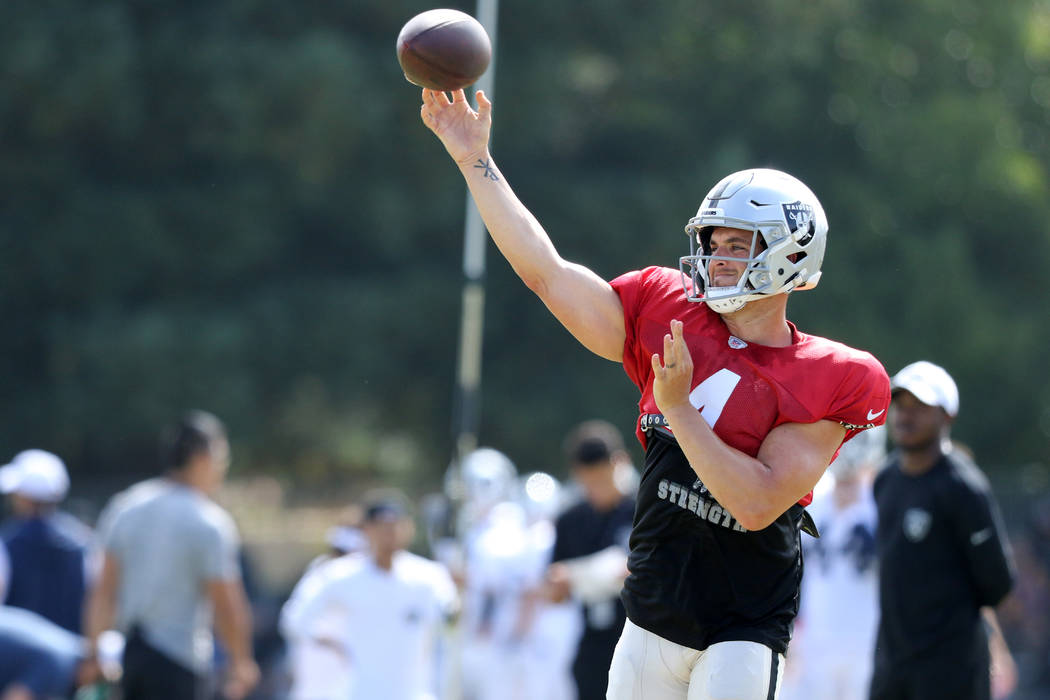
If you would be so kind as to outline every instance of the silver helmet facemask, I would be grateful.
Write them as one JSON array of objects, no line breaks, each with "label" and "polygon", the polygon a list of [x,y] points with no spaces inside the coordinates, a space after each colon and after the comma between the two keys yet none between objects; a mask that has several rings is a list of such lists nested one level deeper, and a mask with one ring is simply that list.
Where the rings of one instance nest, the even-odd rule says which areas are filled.
[{"label": "silver helmet facemask", "polygon": [[[801,181],[783,172],[766,169],[754,169],[735,173],[726,177],[707,194],[695,216],[689,220],[685,230],[690,242],[690,255],[679,258],[683,285],[688,300],[706,303],[717,313],[728,313],[738,310],[751,300],[816,286],[820,277],[828,227],[823,209],[813,193]],[[750,254],[747,258],[712,255],[710,243],[713,230],[720,227],[738,229],[753,232]],[[745,264],[745,269],[734,286],[712,286],[709,276],[709,264],[716,259]]]}]

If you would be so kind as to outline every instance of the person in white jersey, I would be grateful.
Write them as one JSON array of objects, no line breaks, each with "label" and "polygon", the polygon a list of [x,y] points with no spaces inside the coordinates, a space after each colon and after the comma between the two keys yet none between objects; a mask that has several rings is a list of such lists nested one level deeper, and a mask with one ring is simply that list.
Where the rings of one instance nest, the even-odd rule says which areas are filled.
[{"label": "person in white jersey", "polygon": [[[451,576],[441,564],[406,551],[415,531],[404,496],[394,491],[373,495],[365,503],[362,529],[369,543],[368,553],[340,558],[321,565],[325,575],[314,575],[298,594],[295,605],[284,609],[281,623],[286,639],[310,638],[340,651],[349,671],[348,700],[431,700],[438,697],[438,677],[435,650],[444,621],[455,611],[457,596]],[[333,616],[342,622],[338,630],[328,623]]]},{"label": "person in white jersey", "polygon": [[883,425],[865,431],[846,444],[814,490],[814,500],[808,509],[822,537],[803,539],[804,569],[801,590],[800,612],[787,662],[787,672],[782,693],[783,700],[866,700],[871,676],[876,627],[878,620],[878,576],[875,545],[877,514],[871,487],[875,472],[886,458],[886,431]]},{"label": "person in white jersey", "polygon": [[[318,555],[308,563],[302,576],[293,589],[281,612],[281,629],[286,642],[286,661],[290,684],[286,700],[344,700],[348,692],[349,675],[347,665],[341,650],[315,641],[313,637],[296,636],[292,633],[284,634],[283,622],[285,618],[294,618],[295,610],[301,603],[304,591],[310,591],[314,586],[310,579],[326,576],[330,568],[325,565],[345,556],[359,554],[368,548],[368,543],[360,527],[361,513],[354,505],[345,511],[338,524],[330,528],[326,535],[328,550]],[[329,616],[321,623],[329,625],[330,632],[326,634],[324,630],[314,630],[321,639],[338,633],[341,622],[336,616]]]}]

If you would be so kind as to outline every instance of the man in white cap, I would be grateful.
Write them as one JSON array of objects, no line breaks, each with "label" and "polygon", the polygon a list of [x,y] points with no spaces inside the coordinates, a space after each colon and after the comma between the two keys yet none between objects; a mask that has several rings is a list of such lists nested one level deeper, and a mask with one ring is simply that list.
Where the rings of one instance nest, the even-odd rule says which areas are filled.
[{"label": "man in white cap", "polygon": [[870,700],[939,700],[988,700],[992,695],[992,677],[1005,683],[995,695],[1010,691],[1012,661],[999,633],[993,608],[1009,593],[1015,578],[999,510],[985,476],[963,451],[953,448],[949,431],[960,405],[956,384],[944,369],[924,360],[905,366],[891,381],[892,398],[888,425],[891,438],[897,449],[886,468],[876,478],[874,489],[878,510],[877,549],[880,565],[880,616]]},{"label": "man in white cap", "polygon": [[348,685],[341,697],[350,700],[432,700],[438,696],[438,666],[435,646],[447,617],[456,611],[456,587],[443,565],[406,551],[414,536],[414,523],[403,493],[385,490],[366,497],[361,527],[370,545],[366,553],[342,557],[324,564],[282,612],[281,627],[286,639],[299,640],[307,636],[338,651],[343,659]]},{"label": "man in white cap", "polygon": [[65,464],[55,455],[39,448],[20,452],[10,463],[0,469],[0,492],[10,495],[13,516],[0,529],[0,603],[32,611],[73,633],[80,633],[84,599],[89,587],[92,533],[88,527],[72,516],[59,510],[58,505],[66,496],[70,483]]}]

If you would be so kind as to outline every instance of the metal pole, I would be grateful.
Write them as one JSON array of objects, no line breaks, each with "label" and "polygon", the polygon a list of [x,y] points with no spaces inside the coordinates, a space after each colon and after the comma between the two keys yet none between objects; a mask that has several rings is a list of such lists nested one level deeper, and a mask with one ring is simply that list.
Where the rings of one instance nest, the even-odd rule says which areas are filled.
[{"label": "metal pole", "polygon": [[[458,512],[464,495],[460,465],[464,457],[477,448],[480,418],[481,378],[485,289],[484,285],[487,233],[479,212],[468,190],[466,204],[463,261],[464,285],[462,292],[461,321],[458,352],[456,392],[453,414],[454,455],[446,479],[446,495],[449,499],[451,527],[461,565],[466,563]],[[496,58],[498,0],[477,0],[477,18],[488,34],[492,48],[492,57],[488,68],[475,85],[491,99],[493,95]],[[461,651],[463,631],[460,624],[455,624],[449,636],[444,683],[444,700],[458,700],[462,699]],[[476,110],[476,101],[471,93],[468,97]]]},{"label": "metal pole", "polygon": [[[462,293],[461,322],[457,368],[456,397],[454,416],[454,463],[458,464],[461,459],[477,447],[479,427],[483,331],[485,258],[487,233],[477,208],[468,191],[466,201],[463,267],[465,281]],[[483,91],[491,99],[493,95],[497,52],[496,48],[498,0],[477,0],[477,18],[488,34],[492,45],[492,58],[487,70],[478,81],[475,87]]]}]

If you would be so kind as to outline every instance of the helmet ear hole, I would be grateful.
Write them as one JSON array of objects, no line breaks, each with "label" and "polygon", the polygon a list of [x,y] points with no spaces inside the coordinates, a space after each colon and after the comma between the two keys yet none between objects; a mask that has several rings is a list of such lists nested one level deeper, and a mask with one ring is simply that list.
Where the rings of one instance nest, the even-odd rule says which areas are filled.
[{"label": "helmet ear hole", "polygon": [[699,228],[697,235],[698,242],[704,255],[710,255],[711,253],[710,243],[714,228],[715,227],[710,226]]}]

